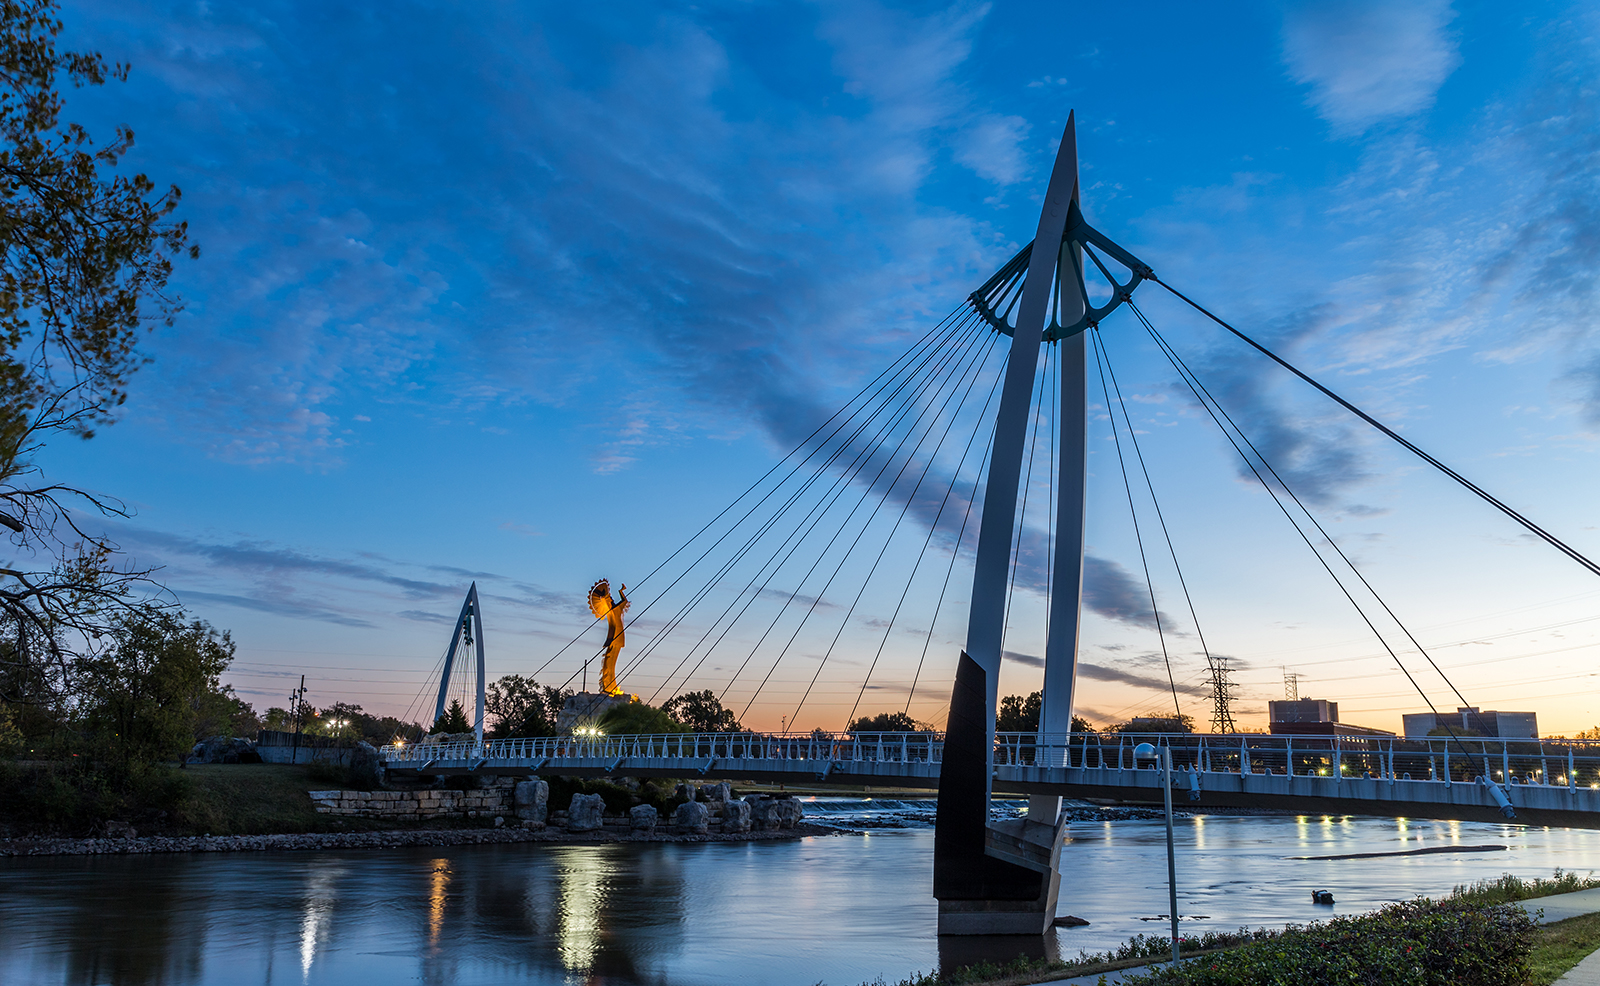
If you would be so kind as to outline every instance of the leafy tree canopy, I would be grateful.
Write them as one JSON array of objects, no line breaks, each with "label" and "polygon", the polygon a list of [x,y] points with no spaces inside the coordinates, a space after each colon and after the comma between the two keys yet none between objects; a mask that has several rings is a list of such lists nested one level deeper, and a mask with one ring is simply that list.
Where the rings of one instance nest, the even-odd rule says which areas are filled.
[{"label": "leafy tree canopy", "polygon": [[1114,733],[1194,733],[1194,717],[1184,714],[1171,716],[1153,716],[1135,717],[1126,722],[1110,727],[1108,731]]},{"label": "leafy tree canopy", "polygon": [[663,710],[636,700],[627,704],[614,706],[601,717],[597,725],[605,734],[654,734],[688,732],[688,728],[670,716]]},{"label": "leafy tree canopy", "polygon": [[1026,696],[1013,695],[1002,698],[996,722],[996,731],[1001,732],[1038,732],[1042,707],[1042,691],[1035,691]]},{"label": "leafy tree canopy", "polygon": [[111,619],[150,572],[112,564],[113,544],[83,529],[63,504],[68,500],[106,514],[124,515],[121,503],[42,480],[32,459],[52,433],[89,437],[114,419],[133,373],[147,359],[138,348],[143,329],[172,322],[182,305],[167,289],[175,257],[196,255],[185,224],[171,219],[181,197],[175,185],[161,191],[150,177],[116,170],[135,139],[130,127],[118,127],[112,140],[97,144],[83,126],[63,120],[63,87],[90,88],[127,79],[128,65],[107,63],[100,53],[59,49],[57,40],[63,29],[54,0],[0,1],[0,525],[11,544],[8,566],[0,571],[0,679],[0,703],[41,706],[61,701],[71,653],[87,652],[93,639],[127,628]]},{"label": "leafy tree canopy", "polygon": [[127,763],[180,758],[196,740],[209,699],[223,693],[219,678],[233,659],[234,645],[226,632],[220,634],[202,621],[184,622],[178,614],[147,605],[119,616],[107,644],[99,653],[76,660],[73,671],[78,688],[78,719],[87,736],[116,761]]},{"label": "leafy tree canopy", "polygon": [[662,711],[692,732],[703,733],[716,733],[739,732],[743,728],[732,711],[724,708],[712,690],[685,693],[670,700],[662,705]]},{"label": "leafy tree canopy", "polygon": [[444,713],[439,716],[430,730],[429,734],[456,734],[473,732],[473,726],[467,719],[460,701],[452,700]]},{"label": "leafy tree canopy", "polygon": [[887,712],[868,717],[860,717],[850,724],[849,731],[853,733],[868,732],[908,732],[931,731],[932,727],[925,723],[918,722],[904,712]]},{"label": "leafy tree canopy", "polygon": [[565,701],[572,693],[513,674],[505,676],[487,686],[485,698],[486,716],[491,722],[489,733],[496,738],[552,736],[556,734],[556,721]]}]

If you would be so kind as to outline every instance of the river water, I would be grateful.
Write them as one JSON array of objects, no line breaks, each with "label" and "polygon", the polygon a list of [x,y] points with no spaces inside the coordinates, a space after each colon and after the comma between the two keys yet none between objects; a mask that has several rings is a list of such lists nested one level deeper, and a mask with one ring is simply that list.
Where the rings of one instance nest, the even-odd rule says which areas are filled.
[{"label": "river water", "polygon": [[[931,890],[932,832],[926,828],[874,830],[784,842],[575,846],[539,844],[358,851],[0,859],[0,984],[262,984],[599,984],[847,986],[981,958],[1005,959],[1046,946],[1068,956],[1112,947],[1135,934],[1164,934],[1167,901],[1163,823],[1158,820],[1074,823],[1064,856],[1061,912],[1087,918],[1089,927],[1057,930],[1043,946],[1033,939],[945,940],[941,957]],[[1296,922],[1356,911],[1502,873],[1545,877],[1558,867],[1586,872],[1600,866],[1600,832],[1490,824],[1341,817],[1210,817],[1180,821],[1177,836],[1181,908],[1187,933]],[[1478,845],[1507,846],[1502,851],[1338,860],[1293,857]],[[1312,905],[1312,889],[1332,890],[1336,906]]]}]

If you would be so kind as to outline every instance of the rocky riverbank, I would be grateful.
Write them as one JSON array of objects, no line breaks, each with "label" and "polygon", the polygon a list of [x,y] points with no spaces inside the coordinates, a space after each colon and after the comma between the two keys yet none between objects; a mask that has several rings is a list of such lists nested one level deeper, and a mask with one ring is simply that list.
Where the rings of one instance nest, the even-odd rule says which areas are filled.
[{"label": "rocky riverbank", "polygon": [[436,846],[532,843],[595,844],[648,842],[669,843],[787,840],[835,833],[833,828],[802,822],[791,828],[730,833],[681,834],[669,832],[599,831],[572,833],[558,828],[528,829],[520,828],[393,830],[377,832],[183,837],[153,836],[125,838],[34,838],[0,839],[0,857],[114,855],[191,852],[245,852],[406,848],[416,846]]}]

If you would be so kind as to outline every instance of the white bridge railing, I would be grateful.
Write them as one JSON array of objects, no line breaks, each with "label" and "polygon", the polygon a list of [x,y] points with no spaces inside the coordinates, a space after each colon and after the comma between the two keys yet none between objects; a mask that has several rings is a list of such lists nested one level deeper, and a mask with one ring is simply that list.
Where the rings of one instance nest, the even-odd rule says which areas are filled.
[{"label": "white bridge railing", "polygon": [[[993,758],[996,767],[1138,769],[1132,749],[1143,741],[1172,747],[1175,769],[1211,773],[1458,782],[1474,782],[1480,776],[1500,784],[1600,788],[1600,741],[1549,739],[1426,738],[1245,734],[1070,734],[998,733]],[[448,744],[424,742],[384,747],[383,758],[393,768],[416,768],[444,764],[559,764],[563,762],[620,761],[639,768],[653,761],[766,761],[775,769],[858,763],[906,764],[909,772],[923,777],[943,759],[943,732],[817,733],[803,734],[741,733],[570,736],[522,738]]]},{"label": "white bridge railing", "polygon": [[382,755],[390,766],[401,767],[424,763],[457,762],[465,760],[498,761],[626,760],[631,763],[653,760],[725,760],[830,763],[861,762],[938,764],[943,749],[943,734],[933,732],[832,734],[819,732],[803,734],[777,734],[743,732],[604,735],[517,738],[485,741],[481,746],[472,742],[396,744],[383,748]]},{"label": "white bridge railing", "polygon": [[1133,769],[1149,765],[1135,763],[1132,749],[1143,741],[1172,748],[1175,770],[1255,775],[1437,781],[1446,784],[1476,781],[1480,776],[1501,784],[1600,788],[1600,741],[1560,739],[1515,739],[1432,737],[1414,740],[1401,737],[1243,734],[1096,734],[1046,735],[1003,733],[996,736],[995,766]]}]

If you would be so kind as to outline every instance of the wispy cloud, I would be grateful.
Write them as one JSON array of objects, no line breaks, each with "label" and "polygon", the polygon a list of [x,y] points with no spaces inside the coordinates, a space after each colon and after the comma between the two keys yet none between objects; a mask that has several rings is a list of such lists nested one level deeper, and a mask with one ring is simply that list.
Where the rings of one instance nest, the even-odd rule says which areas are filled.
[{"label": "wispy cloud", "polygon": [[[871,363],[861,352],[895,344],[934,268],[960,286],[933,296],[960,297],[997,242],[977,221],[918,205],[915,192],[957,134],[959,160],[993,183],[1019,180],[1025,122],[979,109],[955,77],[987,8],[965,5],[919,17],[869,3],[771,13],[800,19],[832,48],[838,108],[824,108],[761,85],[708,20],[687,11],[571,7],[559,18],[515,6],[445,11],[409,4],[347,7],[318,22],[245,5],[167,7],[89,3],[93,44],[139,65],[133,84],[115,98],[138,100],[137,116],[174,121],[143,150],[176,168],[190,225],[207,252],[179,273],[191,313],[174,331],[157,334],[145,413],[221,457],[247,463],[337,463],[351,442],[352,405],[387,403],[429,419],[488,404],[587,404],[606,431],[594,461],[601,472],[627,468],[640,446],[667,438],[682,423],[727,430],[731,407],[761,422],[789,418],[796,394],[822,401]],[[734,73],[767,108],[759,115],[733,111],[723,98]],[[839,215],[857,216],[857,236],[834,236]]]},{"label": "wispy cloud", "polygon": [[1457,46],[1446,30],[1455,15],[1448,0],[1412,0],[1398,3],[1387,0],[1295,0],[1284,8],[1283,55],[1293,81],[1309,87],[1308,102],[1340,133],[1358,133],[1378,122],[1411,116],[1431,107],[1439,88],[1460,63]]}]

